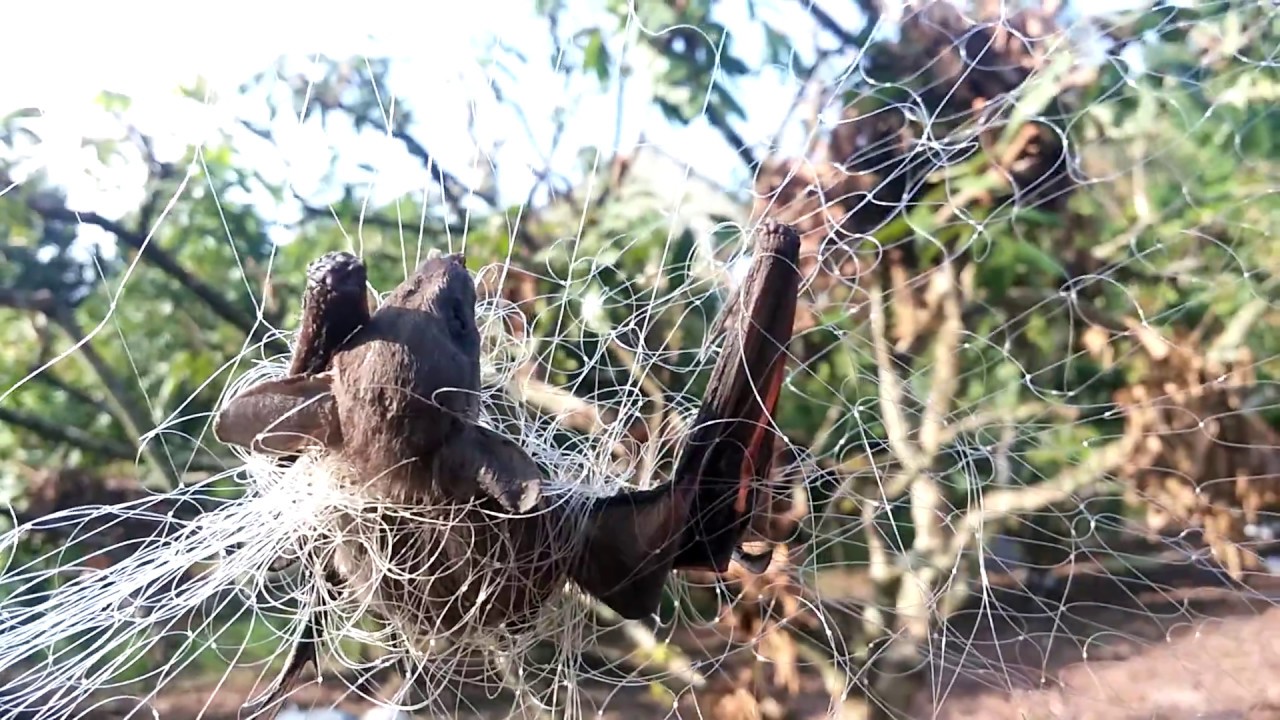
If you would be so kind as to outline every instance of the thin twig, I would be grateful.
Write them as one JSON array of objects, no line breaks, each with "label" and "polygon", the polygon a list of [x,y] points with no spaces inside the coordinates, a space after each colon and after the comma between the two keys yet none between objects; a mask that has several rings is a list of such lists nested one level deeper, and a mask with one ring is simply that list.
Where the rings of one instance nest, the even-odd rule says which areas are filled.
[{"label": "thin twig", "polygon": [[953,403],[959,377],[959,363],[958,352],[963,330],[960,295],[954,264],[945,260],[940,267],[936,268],[931,278],[931,290],[936,290],[941,296],[942,321],[935,334],[934,351],[934,365],[929,394],[919,430],[919,445],[931,464],[942,444],[942,427]]},{"label": "thin twig", "polygon": [[[616,419],[611,411],[573,393],[534,377],[532,366],[527,366],[514,376],[508,387],[514,397],[535,411],[554,418],[566,427],[588,435],[597,435],[609,431],[609,427]],[[638,443],[648,442],[649,434],[647,426],[641,423],[635,423],[627,429],[627,434]],[[612,452],[615,457],[623,457],[631,451],[622,443],[613,443]]]},{"label": "thin twig", "polygon": [[630,374],[639,384],[640,389],[649,401],[651,407],[646,419],[648,436],[647,451],[640,453],[640,464],[637,470],[638,477],[647,477],[658,454],[657,444],[660,442],[665,412],[665,402],[663,389],[650,373],[645,372],[639,365],[635,354],[615,342],[609,344],[609,348],[628,369]]},{"label": "thin twig", "polygon": [[[174,258],[153,242],[148,242],[144,234],[131,230],[120,223],[104,217],[94,212],[76,212],[60,205],[55,205],[44,199],[32,199],[28,203],[32,210],[47,220],[55,220],[95,226],[113,234],[122,244],[139,252],[141,256],[200,299],[216,314],[250,336],[260,335],[264,332],[261,325],[234,307],[208,284],[192,275]],[[287,352],[287,346],[280,340],[274,339],[267,342],[269,351],[279,353]]]},{"label": "thin twig", "polygon": [[843,47],[856,47],[861,48],[869,36],[870,31],[875,25],[878,20],[878,14],[869,13],[861,37],[848,31],[820,7],[816,4],[815,0],[800,0],[805,9],[823,29],[839,39]]},{"label": "thin twig", "polygon": [[24,429],[51,441],[66,444],[111,459],[135,461],[137,456],[135,450],[126,444],[95,437],[76,426],[52,422],[38,415],[31,415],[0,406],[0,422]]},{"label": "thin twig", "polygon": [[887,340],[887,321],[882,287],[878,278],[872,275],[868,285],[871,328],[877,372],[881,417],[891,449],[900,461],[913,473],[921,469],[918,460],[920,453],[908,436],[908,426],[903,410],[903,392],[901,382],[894,367]]},{"label": "thin twig", "polygon": [[[65,332],[73,343],[79,342],[79,354],[98,378],[107,393],[108,403],[112,408],[115,419],[120,422],[129,437],[143,438],[143,428],[150,425],[149,414],[142,409],[108,363],[98,354],[91,341],[85,339],[85,334],[73,318],[66,311],[58,311],[49,318]],[[172,488],[178,485],[180,473],[168,458],[161,454],[153,443],[145,443],[140,448],[157,470],[161,472]]]},{"label": "thin twig", "polygon": [[619,627],[634,649],[643,656],[642,665],[653,664],[660,665],[662,669],[684,684],[675,690],[682,691],[687,687],[700,688],[705,687],[707,681],[704,675],[697,671],[688,657],[675,645],[659,640],[653,631],[638,621],[622,619],[618,614],[601,602],[593,601],[590,605],[591,612],[605,624]]}]

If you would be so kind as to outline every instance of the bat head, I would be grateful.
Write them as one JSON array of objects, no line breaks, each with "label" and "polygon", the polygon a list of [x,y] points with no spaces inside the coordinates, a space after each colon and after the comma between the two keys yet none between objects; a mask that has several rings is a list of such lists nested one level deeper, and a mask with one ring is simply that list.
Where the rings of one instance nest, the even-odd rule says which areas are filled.
[{"label": "bat head", "polygon": [[442,409],[454,415],[473,420],[478,416],[478,392],[480,388],[480,340],[475,315],[476,291],[473,279],[465,267],[465,257],[461,254],[438,255],[433,253],[403,282],[393,290],[365,327],[336,359],[335,365],[349,387],[379,383],[392,385],[410,400],[416,400],[415,409],[430,414],[432,408]]},{"label": "bat head", "polygon": [[[304,316],[304,326],[322,328],[304,336],[310,344],[332,343],[331,354],[301,347],[298,352],[331,358],[323,370],[259,383],[236,395],[219,412],[213,429],[219,440],[267,453],[294,454],[317,447],[340,451],[372,473],[433,452],[478,415],[480,341],[475,318],[476,291],[462,255],[432,254],[361,323],[350,323],[352,317],[361,317],[363,273],[353,273],[346,262],[316,262],[309,270],[309,299],[328,299],[328,306],[314,309],[315,317]],[[338,338],[322,330],[331,318],[342,318],[355,329]],[[358,282],[360,293],[351,292]]]}]

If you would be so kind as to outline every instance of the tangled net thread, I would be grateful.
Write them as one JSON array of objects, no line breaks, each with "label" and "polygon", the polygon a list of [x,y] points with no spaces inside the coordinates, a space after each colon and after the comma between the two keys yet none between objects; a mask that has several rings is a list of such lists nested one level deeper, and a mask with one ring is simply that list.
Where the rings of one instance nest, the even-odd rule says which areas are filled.
[{"label": "tangled net thread", "polygon": [[[506,684],[519,683],[524,670],[516,661],[539,642],[552,640],[559,651],[553,666],[566,667],[587,638],[583,598],[570,582],[539,610],[537,620],[517,628],[484,628],[477,614],[482,603],[447,614],[454,622],[408,628],[371,620],[372,587],[412,562],[390,563],[388,518],[426,528],[435,527],[453,543],[468,543],[468,588],[481,598],[519,571],[501,560],[510,552],[489,542],[481,548],[465,524],[477,522],[475,508],[398,503],[367,491],[371,478],[361,478],[337,455],[315,451],[286,466],[239,448],[232,448],[244,465],[202,482],[116,504],[65,509],[22,525],[0,537],[7,559],[32,531],[67,533],[66,548],[123,524],[132,537],[71,564],[64,561],[64,550],[52,551],[20,567],[5,566],[4,577],[15,589],[0,602],[0,674],[7,688],[0,695],[0,711],[50,718],[85,714],[108,703],[127,701],[142,710],[203,650],[231,647],[230,665],[248,643],[223,636],[234,621],[249,616],[252,625],[268,627],[277,660],[286,653],[310,610],[324,609],[332,622],[319,655],[341,667],[343,677],[367,677],[405,659],[418,679],[390,701],[407,709],[439,702],[447,682],[478,655],[496,662]],[[476,307],[482,342],[481,423],[514,439],[549,475],[543,491],[556,502],[580,502],[636,487],[636,460],[619,464],[615,450],[629,432],[619,422],[568,442],[553,442],[557,420],[531,414],[504,390],[528,360],[518,309],[503,299],[483,298]],[[315,580],[340,547],[364,563],[366,583],[334,597],[316,590]],[[250,385],[287,375],[288,356],[260,362],[229,384],[220,405]],[[130,667],[156,652],[173,656],[145,674],[130,673]],[[397,578],[438,595],[433,578]],[[216,486],[230,481],[243,491],[232,500]],[[294,572],[276,571],[282,560],[299,561]],[[406,697],[412,688],[429,690],[414,702]],[[377,702],[360,682],[350,689]],[[353,655],[348,640],[363,648]],[[136,537],[149,526],[150,537]]]}]

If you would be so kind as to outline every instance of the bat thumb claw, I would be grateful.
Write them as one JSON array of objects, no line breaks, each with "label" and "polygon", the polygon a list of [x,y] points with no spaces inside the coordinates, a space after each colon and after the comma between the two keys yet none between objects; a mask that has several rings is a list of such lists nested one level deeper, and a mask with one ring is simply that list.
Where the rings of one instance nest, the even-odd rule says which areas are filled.
[{"label": "bat thumb claw", "polygon": [[540,482],[534,478],[518,484],[513,483],[500,488],[497,492],[492,493],[499,502],[506,510],[516,513],[525,513],[534,508],[541,496]]},{"label": "bat thumb claw", "polygon": [[771,546],[768,550],[758,553],[748,553],[740,548],[734,550],[733,555],[733,559],[740,565],[749,572],[756,575],[763,574],[770,566],[773,555],[773,549]]},{"label": "bat thumb claw", "polygon": [[524,513],[529,511],[534,508],[541,496],[540,481],[535,480],[524,483],[518,496],[512,498],[517,512]]}]

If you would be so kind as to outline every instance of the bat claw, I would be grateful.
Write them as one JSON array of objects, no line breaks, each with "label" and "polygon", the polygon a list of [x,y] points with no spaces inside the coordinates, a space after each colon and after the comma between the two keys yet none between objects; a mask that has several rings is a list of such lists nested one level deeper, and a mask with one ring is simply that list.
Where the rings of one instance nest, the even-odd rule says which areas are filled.
[{"label": "bat claw", "polygon": [[773,555],[772,547],[767,551],[759,553],[748,553],[740,548],[733,551],[733,558],[740,565],[749,572],[756,575],[760,575],[767,571],[770,566]]},{"label": "bat claw", "polygon": [[541,484],[536,480],[530,480],[520,484],[493,490],[494,495],[507,511],[515,513],[527,513],[535,507],[541,497]]}]

